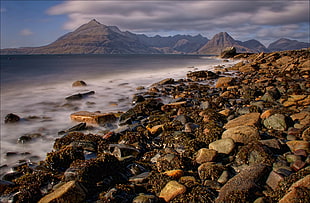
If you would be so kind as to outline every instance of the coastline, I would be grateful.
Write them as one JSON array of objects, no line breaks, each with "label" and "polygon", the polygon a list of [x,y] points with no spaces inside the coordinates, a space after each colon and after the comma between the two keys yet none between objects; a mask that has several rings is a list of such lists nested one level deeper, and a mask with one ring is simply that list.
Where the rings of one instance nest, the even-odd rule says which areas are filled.
[{"label": "coastline", "polygon": [[[158,202],[219,202],[254,201],[260,199],[267,202],[280,201],[284,202],[294,198],[306,200],[309,196],[309,158],[310,104],[309,59],[310,53],[306,50],[255,54],[239,59],[243,60],[230,68],[218,68],[222,75],[208,71],[193,71],[184,79],[164,79],[142,91],[136,97],[135,106],[121,114],[114,114],[120,127],[115,130],[103,132],[99,134],[89,134],[75,131],[66,133],[54,143],[55,151],[48,153],[46,159],[37,165],[27,163],[15,168],[18,177],[10,176],[1,185],[1,197],[3,201],[14,197],[17,201],[38,201],[42,202],[59,201],[67,201],[82,202],[86,200],[102,202],[110,201],[135,202],[151,201]],[[100,117],[98,125],[109,125],[115,123],[115,119],[95,114]],[[237,77],[232,77],[228,71],[237,71]],[[170,98],[170,103],[165,103],[161,98]],[[91,121],[84,118],[85,123]]]}]

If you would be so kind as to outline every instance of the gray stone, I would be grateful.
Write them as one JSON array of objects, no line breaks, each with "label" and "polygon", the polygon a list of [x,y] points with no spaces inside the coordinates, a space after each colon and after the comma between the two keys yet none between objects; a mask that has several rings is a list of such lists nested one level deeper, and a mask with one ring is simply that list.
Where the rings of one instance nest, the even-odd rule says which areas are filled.
[{"label": "gray stone", "polygon": [[223,138],[225,139],[221,139],[213,142],[209,144],[209,149],[213,149],[219,153],[228,154],[230,154],[234,148],[235,147],[235,143],[234,143],[233,139],[229,138]]},{"label": "gray stone", "polygon": [[287,129],[287,125],[285,116],[282,114],[275,114],[265,119],[263,123],[266,128],[271,129],[283,131]]},{"label": "gray stone", "polygon": [[214,160],[217,154],[217,151],[212,149],[202,148],[197,152],[196,157],[196,162],[200,164],[207,162],[210,162]]}]

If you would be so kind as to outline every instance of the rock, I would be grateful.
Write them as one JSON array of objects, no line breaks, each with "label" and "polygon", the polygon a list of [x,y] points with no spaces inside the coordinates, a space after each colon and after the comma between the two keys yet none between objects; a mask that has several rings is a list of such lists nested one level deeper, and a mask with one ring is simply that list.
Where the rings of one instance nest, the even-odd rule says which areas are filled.
[{"label": "rock", "polygon": [[141,193],[133,199],[132,203],[154,203],[159,202],[159,198],[154,195]]},{"label": "rock", "polygon": [[298,171],[304,167],[305,167],[306,163],[301,160],[295,160],[294,163],[291,164],[291,167],[294,171]]},{"label": "rock", "polygon": [[202,181],[209,180],[218,180],[221,175],[223,172],[225,168],[222,164],[215,164],[212,162],[208,162],[201,164],[198,168],[198,172],[199,176]]},{"label": "rock", "polygon": [[195,159],[198,164],[201,164],[207,162],[212,162],[215,158],[217,154],[217,151],[213,149],[202,148],[197,152],[196,157],[196,159]]},{"label": "rock", "polygon": [[177,196],[186,192],[186,188],[185,186],[181,184],[176,181],[169,181],[161,191],[159,197],[164,199],[167,203],[168,202]]},{"label": "rock", "polygon": [[209,149],[212,149],[218,152],[218,153],[229,154],[231,153],[235,146],[235,144],[233,140],[234,139],[228,138],[223,138],[225,139],[221,139],[213,142],[209,144]]},{"label": "rock", "polygon": [[79,182],[75,181],[70,181],[66,183],[65,183],[61,186],[49,194],[40,199],[39,203],[43,203],[62,202],[84,202],[84,201],[86,197],[86,190]]},{"label": "rock", "polygon": [[299,113],[297,113],[290,116],[294,122],[298,122],[300,124],[305,126],[309,124],[310,124],[310,112],[306,111],[302,111]]},{"label": "rock", "polygon": [[265,140],[260,140],[259,142],[268,147],[272,149],[279,150],[281,150],[281,145],[278,140],[279,139],[269,139]]},{"label": "rock", "polygon": [[243,115],[236,118],[227,122],[224,126],[225,129],[227,129],[238,126],[246,125],[248,126],[259,127],[260,119],[260,113],[249,113],[244,115]]},{"label": "rock", "polygon": [[134,95],[132,100],[132,104],[134,105],[141,102],[145,101],[145,98],[141,95]]},{"label": "rock", "polygon": [[279,174],[274,171],[272,171],[269,175],[267,180],[266,183],[266,184],[274,190],[278,187],[279,182],[280,182],[285,179],[284,178],[283,176]]},{"label": "rock", "polygon": [[308,141],[309,143],[310,139],[310,127],[307,128],[307,129],[302,132],[302,138],[304,141]]},{"label": "rock", "polygon": [[[15,183],[8,181],[4,180],[0,180],[0,194],[2,195],[4,191],[10,187],[11,187],[15,186]],[[1,201],[1,197],[0,199]]]},{"label": "rock", "polygon": [[84,122],[89,124],[102,125],[109,123],[115,122],[117,119],[114,113],[102,113],[83,111],[78,111],[80,112],[76,112],[70,115],[71,119],[78,122]]},{"label": "rock", "polygon": [[86,86],[87,86],[86,82],[82,81],[76,81],[72,83],[72,87]]},{"label": "rock", "polygon": [[255,200],[256,199],[255,192],[260,190],[259,185],[264,181],[265,177],[264,177],[269,170],[267,166],[262,164],[257,164],[250,166],[243,170],[238,174],[232,178],[220,189],[218,197],[215,202],[217,203],[230,202],[250,202]]},{"label": "rock", "polygon": [[183,170],[177,169],[176,170],[172,170],[166,171],[162,174],[164,174],[175,179],[179,179],[182,175],[183,176],[184,173]]},{"label": "rock", "polygon": [[162,106],[161,105],[161,110],[166,112],[167,111],[171,110],[172,109],[177,109],[181,107],[186,105],[188,103],[185,101],[180,101],[182,102],[177,102],[166,104]]},{"label": "rock", "polygon": [[264,126],[268,129],[272,129],[276,130],[283,131],[287,129],[287,125],[285,116],[282,114],[275,114],[267,118],[263,121]]},{"label": "rock", "polygon": [[96,94],[95,93],[94,91],[90,91],[85,93],[80,93],[69,96],[64,99],[69,100],[79,100],[84,98],[90,95]]},{"label": "rock", "polygon": [[226,170],[225,170],[218,179],[217,182],[222,183],[220,184],[224,184],[229,180],[229,176],[230,176],[228,171]]},{"label": "rock", "polygon": [[217,81],[215,87],[217,88],[221,88],[231,86],[234,80],[234,78],[230,77],[220,77]]},{"label": "rock", "polygon": [[251,143],[249,142],[260,140],[260,136],[258,131],[257,128],[250,126],[238,126],[230,128],[223,132],[222,136],[223,140],[225,138],[230,138],[234,140],[234,142],[236,142],[246,144]]},{"label": "rock", "polygon": [[152,134],[160,133],[162,130],[164,126],[165,125],[155,125],[157,126],[149,127],[147,125],[147,130]]},{"label": "rock", "polygon": [[19,121],[20,121],[20,117],[18,115],[11,113],[7,115],[6,115],[5,119],[5,123],[15,123]]},{"label": "rock", "polygon": [[215,79],[219,77],[217,74],[211,71],[203,70],[204,71],[199,71],[191,72],[187,74],[187,78],[192,80],[195,81],[200,81],[204,80]]},{"label": "rock", "polygon": [[224,49],[224,50],[220,55],[221,58],[232,58],[237,55],[236,48],[234,47],[228,47]]},{"label": "rock", "polygon": [[286,142],[287,145],[293,153],[295,151],[297,150],[301,150],[300,149],[304,150],[308,153],[310,153],[310,143],[307,141],[297,140],[294,140]]},{"label": "rock", "polygon": [[164,79],[157,83],[157,84],[162,85],[169,84],[173,84],[175,82],[173,78],[166,78],[168,79]]},{"label": "rock", "polygon": [[302,201],[303,202],[309,202],[310,200],[310,191],[309,193],[310,185],[310,175],[307,175],[307,176],[292,184],[290,188],[288,189],[288,193],[285,194],[279,201],[279,203],[298,203]]},{"label": "rock", "polygon": [[86,123],[80,123],[76,125],[66,130],[65,130],[58,132],[58,134],[62,134],[70,132],[79,131],[85,130],[87,129],[86,127]]}]

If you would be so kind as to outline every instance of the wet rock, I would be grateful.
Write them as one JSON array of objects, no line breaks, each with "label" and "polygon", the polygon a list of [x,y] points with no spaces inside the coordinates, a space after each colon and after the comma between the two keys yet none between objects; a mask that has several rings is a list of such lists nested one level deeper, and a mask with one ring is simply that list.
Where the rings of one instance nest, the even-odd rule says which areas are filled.
[{"label": "wet rock", "polygon": [[78,122],[84,122],[89,124],[102,125],[109,123],[115,122],[117,119],[114,113],[101,113],[84,111],[80,111],[78,112],[72,113],[70,116],[71,119]]},{"label": "wet rock", "polygon": [[278,187],[279,182],[283,181],[284,179],[284,177],[283,176],[279,174],[274,171],[272,171],[269,175],[267,179],[266,184],[274,190]]},{"label": "wet rock", "polygon": [[218,152],[218,153],[229,154],[231,153],[235,146],[235,144],[233,140],[234,139],[228,138],[223,138],[225,139],[221,139],[213,142],[209,144],[209,149],[212,149]]},{"label": "wet rock", "polygon": [[157,84],[161,85],[172,84],[175,82],[173,78],[166,78],[168,79],[163,79],[163,80],[157,83]]},{"label": "wet rock", "polygon": [[191,72],[187,74],[187,78],[188,78],[194,81],[200,81],[204,80],[215,79],[219,77],[217,74],[211,71],[207,71],[208,70],[204,71],[199,71]]},{"label": "wet rock", "polygon": [[86,190],[79,182],[75,181],[70,181],[66,183],[65,183],[61,186],[49,194],[40,199],[39,203],[43,203],[62,202],[84,202],[84,201],[86,197]]},{"label": "wet rock", "polygon": [[292,140],[294,141],[289,141],[286,143],[288,147],[289,147],[292,152],[296,151],[297,150],[304,150],[308,153],[310,153],[310,143],[308,141],[296,140]]},{"label": "wet rock", "polygon": [[249,126],[258,127],[259,127],[260,119],[260,113],[250,113],[238,117],[234,119],[227,122],[224,126],[224,128],[228,129],[233,127],[245,125]]},{"label": "wet rock", "polygon": [[134,95],[132,100],[132,104],[134,105],[141,102],[145,101],[145,98],[141,95]]},{"label": "wet rock", "polygon": [[225,138],[230,138],[234,140],[234,142],[236,142],[246,144],[251,143],[249,142],[260,140],[260,136],[258,131],[257,128],[250,126],[237,126],[235,127],[229,128],[229,129],[223,132],[222,136],[223,140]]},{"label": "wet rock", "polygon": [[129,178],[129,181],[136,184],[140,183],[145,182],[145,180],[149,177],[150,173],[151,172],[143,172],[143,173],[133,176]]},{"label": "wet rock", "polygon": [[164,199],[167,203],[168,202],[177,196],[186,192],[186,188],[185,186],[181,184],[176,181],[169,181],[161,191],[159,197]]},{"label": "wet rock", "polygon": [[170,111],[172,109],[179,109],[179,108],[184,106],[188,103],[185,101],[180,101],[182,102],[177,102],[166,104],[161,107],[161,110],[165,112]]},{"label": "wet rock", "polygon": [[176,170],[172,170],[166,171],[162,174],[164,174],[175,179],[179,179],[182,175],[183,176],[184,173],[183,170],[177,169]]},{"label": "wet rock", "polygon": [[253,201],[256,199],[255,192],[261,190],[260,186],[263,182],[265,178],[266,177],[264,177],[269,170],[267,166],[262,164],[257,164],[250,166],[242,171],[238,174],[232,178],[220,189],[218,198],[217,198],[215,202],[219,203],[226,202],[238,202],[236,201],[242,202]]},{"label": "wet rock", "polygon": [[113,155],[119,159],[121,159],[129,156],[136,157],[140,152],[139,150],[134,147],[130,145],[122,144],[110,144],[109,147],[109,151],[111,151]]},{"label": "wet rock", "polygon": [[85,93],[80,93],[69,96],[64,99],[68,100],[79,100],[94,94],[96,93],[94,91],[90,91]]},{"label": "wet rock", "polygon": [[217,151],[213,149],[202,148],[197,152],[195,161],[199,164],[201,164],[207,162],[212,162],[215,158],[217,155]]},{"label": "wet rock", "polygon": [[5,119],[5,123],[15,123],[19,121],[20,121],[20,117],[18,115],[11,113],[7,115],[6,115]]},{"label": "wet rock", "polygon": [[69,132],[78,131],[86,130],[87,129],[86,127],[86,123],[81,123],[79,124],[78,124],[66,130],[64,130],[57,133],[60,134],[64,134]]},{"label": "wet rock", "polygon": [[16,184],[14,183],[9,181],[1,180],[0,181],[0,194],[3,194],[4,191],[9,188],[14,186]]},{"label": "wet rock", "polygon": [[232,85],[234,81],[234,78],[230,77],[220,77],[217,81],[215,87],[218,88],[222,88],[227,87]]},{"label": "wet rock", "polygon": [[87,86],[86,82],[79,80],[81,81],[76,81],[72,83],[72,87],[86,86]]},{"label": "wet rock", "polygon": [[268,129],[271,129],[283,131],[287,129],[286,117],[282,114],[275,114],[267,118],[263,121],[264,126]]}]

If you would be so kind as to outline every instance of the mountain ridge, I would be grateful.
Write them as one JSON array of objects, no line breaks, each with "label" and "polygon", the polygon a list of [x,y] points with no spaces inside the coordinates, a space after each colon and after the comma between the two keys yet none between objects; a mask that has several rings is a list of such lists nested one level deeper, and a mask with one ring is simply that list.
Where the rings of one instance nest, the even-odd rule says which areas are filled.
[{"label": "mountain ridge", "polygon": [[[177,35],[165,37],[158,35],[151,37],[144,34],[137,34],[127,31],[122,31],[116,26],[107,26],[94,19],[82,25],[75,30],[60,37],[53,42],[47,45],[38,47],[31,47],[4,49],[1,49],[1,55],[9,54],[188,54],[217,55],[227,47],[235,47],[239,53],[246,52],[256,53],[261,52],[268,52],[271,51],[258,41],[254,39],[243,42],[234,39],[226,32],[221,32],[215,35],[211,40],[199,34],[194,36],[188,35]],[[307,46],[309,47],[309,43],[299,42],[295,40],[289,40],[284,43],[287,48],[295,48]],[[281,49],[281,43],[277,43],[270,47]],[[290,45],[291,42],[295,45]]]}]

